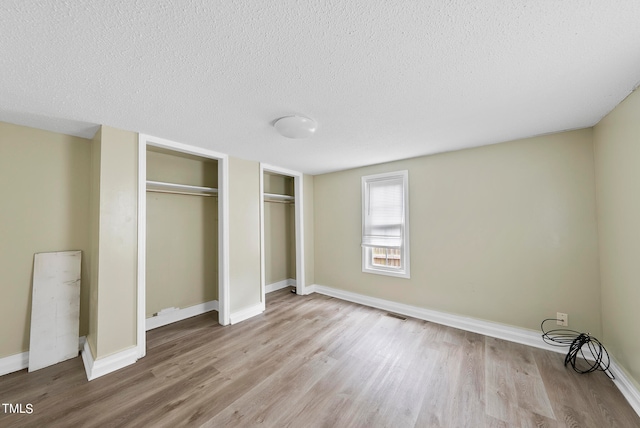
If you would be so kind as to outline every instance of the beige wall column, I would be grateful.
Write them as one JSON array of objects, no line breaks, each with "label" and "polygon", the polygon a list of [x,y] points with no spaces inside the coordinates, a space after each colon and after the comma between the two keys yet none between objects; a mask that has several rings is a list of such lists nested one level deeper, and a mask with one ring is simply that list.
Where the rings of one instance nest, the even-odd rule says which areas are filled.
[{"label": "beige wall column", "polygon": [[92,267],[92,279],[90,306],[91,317],[88,343],[96,360],[129,348],[136,346],[137,224],[137,133],[102,126],[93,142],[92,218],[94,222],[92,226],[93,248],[97,255]]},{"label": "beige wall column", "polygon": [[230,269],[229,274],[230,310],[232,315],[236,312],[261,304],[261,277],[260,268],[261,264],[260,211],[260,205],[262,197],[260,193],[260,166],[258,162],[248,161],[229,157],[229,251]]},{"label": "beige wall column", "polygon": [[314,177],[309,175],[303,175],[304,197],[304,237],[305,275],[306,286],[314,285],[315,281],[314,246]]}]

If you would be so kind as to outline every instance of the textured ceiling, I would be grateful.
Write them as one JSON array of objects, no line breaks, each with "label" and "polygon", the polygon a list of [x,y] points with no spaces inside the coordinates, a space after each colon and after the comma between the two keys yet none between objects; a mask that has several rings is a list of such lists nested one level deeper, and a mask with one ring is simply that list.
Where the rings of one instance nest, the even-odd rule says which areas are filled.
[{"label": "textured ceiling", "polygon": [[[450,0],[446,1],[318,0],[299,1],[117,0],[104,1],[4,0],[0,3],[0,120],[89,137],[99,124],[136,131],[313,174],[497,142],[593,125],[631,92],[640,80],[640,0]],[[314,118],[319,125],[316,135],[309,140],[292,140],[279,136],[271,125],[275,118],[296,113]]]}]

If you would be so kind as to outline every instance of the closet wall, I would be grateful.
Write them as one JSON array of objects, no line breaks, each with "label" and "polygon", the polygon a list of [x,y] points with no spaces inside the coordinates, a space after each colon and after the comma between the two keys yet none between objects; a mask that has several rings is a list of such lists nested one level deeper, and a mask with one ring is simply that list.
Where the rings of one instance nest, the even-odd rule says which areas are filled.
[{"label": "closet wall", "polygon": [[[218,299],[217,293],[218,287],[218,202],[216,196],[191,195],[151,192],[147,191],[147,244],[146,277],[146,314],[147,318],[166,308],[175,307],[180,309]],[[147,180],[217,188],[217,161],[210,159],[149,147],[147,151]]]},{"label": "closet wall", "polygon": [[[265,284],[269,285],[290,279],[295,280],[296,274],[295,204],[291,201],[283,201],[265,196],[264,211],[265,263]],[[294,178],[277,174],[264,172],[264,195],[271,194],[294,196]]]}]

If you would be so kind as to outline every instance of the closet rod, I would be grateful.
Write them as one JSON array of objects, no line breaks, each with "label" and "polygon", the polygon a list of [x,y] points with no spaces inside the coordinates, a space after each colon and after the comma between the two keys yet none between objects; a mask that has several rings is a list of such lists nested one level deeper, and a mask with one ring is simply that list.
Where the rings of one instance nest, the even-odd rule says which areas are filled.
[{"label": "closet rod", "polygon": [[263,197],[266,199],[281,200],[289,200],[293,201],[295,199],[294,196],[281,194],[268,193],[264,193]]},{"label": "closet rod", "polygon": [[217,194],[213,194],[197,193],[192,192],[172,191],[168,190],[152,189],[147,189],[147,192],[163,193],[172,194],[188,195],[192,196],[213,197],[217,197]]},{"label": "closet rod", "polygon": [[218,189],[210,187],[206,187],[173,183],[148,180],[146,182],[148,190],[170,190],[182,192],[187,192],[194,193],[198,192],[209,193],[214,194],[218,192]]},{"label": "closet rod", "polygon": [[294,202],[293,201],[283,200],[274,200],[266,199],[265,197],[264,202],[273,203],[290,204],[294,204]]}]

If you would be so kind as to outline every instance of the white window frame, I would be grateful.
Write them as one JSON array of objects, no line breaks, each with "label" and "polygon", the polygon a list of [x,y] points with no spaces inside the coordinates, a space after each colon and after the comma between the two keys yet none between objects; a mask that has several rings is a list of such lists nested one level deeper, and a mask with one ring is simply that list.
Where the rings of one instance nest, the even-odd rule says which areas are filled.
[{"label": "white window frame", "polygon": [[401,263],[400,267],[378,266],[373,264],[372,255],[372,247],[362,246],[362,272],[410,279],[410,268],[409,215],[409,182],[407,169],[400,171],[372,175],[362,176],[362,232],[363,238],[365,231],[365,215],[368,210],[368,200],[367,196],[368,183],[376,181],[402,178],[403,188],[403,201],[404,225],[402,231],[402,243],[400,249],[401,259]]}]

